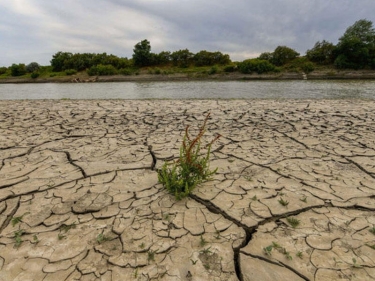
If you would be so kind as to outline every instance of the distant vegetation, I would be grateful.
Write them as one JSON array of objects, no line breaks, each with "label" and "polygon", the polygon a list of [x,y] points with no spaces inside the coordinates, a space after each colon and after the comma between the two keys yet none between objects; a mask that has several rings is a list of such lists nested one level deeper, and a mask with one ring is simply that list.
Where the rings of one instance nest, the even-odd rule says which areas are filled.
[{"label": "distant vegetation", "polygon": [[218,51],[214,52],[203,50],[195,54],[186,49],[171,52],[163,51],[157,54],[151,52],[151,44],[146,38],[134,46],[132,58],[122,58],[110,54],[80,53],[58,52],[52,57],[50,66],[40,66],[36,61],[29,64],[13,64],[8,67],[0,67],[0,77],[18,76],[35,78],[40,77],[49,77],[69,75],[73,75],[79,72],[86,72],[89,76],[112,75],[136,75],[146,70],[148,74],[171,74],[180,72],[189,73],[199,73],[208,75],[225,72],[233,72],[238,71],[245,74],[256,73],[260,74],[274,72],[288,71],[309,73],[317,69],[331,68],[342,69],[375,69],[375,30],[371,21],[365,19],[361,19],[348,28],[340,38],[337,46],[325,40],[316,42],[312,48],[306,51],[306,55],[302,56],[292,48],[285,46],[279,46],[272,52],[264,52],[257,58],[247,59],[241,62],[232,62],[228,54],[224,54]]}]

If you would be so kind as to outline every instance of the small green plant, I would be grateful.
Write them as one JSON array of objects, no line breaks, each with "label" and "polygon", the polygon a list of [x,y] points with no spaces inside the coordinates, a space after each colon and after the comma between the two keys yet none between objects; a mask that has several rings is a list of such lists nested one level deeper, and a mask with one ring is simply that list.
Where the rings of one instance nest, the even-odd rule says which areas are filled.
[{"label": "small green plant", "polygon": [[211,171],[209,168],[209,158],[212,144],[220,137],[220,135],[216,136],[211,142],[206,145],[207,151],[205,155],[201,155],[201,139],[205,132],[208,119],[210,114],[208,114],[205,119],[203,124],[195,138],[191,138],[189,132],[189,126],[186,126],[185,133],[180,151],[179,160],[169,163],[167,160],[158,172],[158,179],[170,193],[174,194],[177,200],[179,200],[189,195],[198,184],[211,179],[212,175],[216,173],[217,169]]},{"label": "small green plant", "polygon": [[211,253],[213,252],[209,249],[212,247],[207,247],[209,248],[206,248],[200,251],[201,254],[206,254],[206,255]]},{"label": "small green plant", "polygon": [[195,265],[196,264],[198,260],[195,260],[195,261],[191,259],[190,259],[193,265]]},{"label": "small green plant", "polygon": [[256,195],[255,194],[252,198],[253,201],[257,201],[258,199]]},{"label": "small green plant", "polygon": [[14,232],[15,245],[13,246],[16,246],[14,247],[18,249],[21,245],[23,242],[22,238],[20,237],[24,234],[24,230],[20,229],[20,230]]},{"label": "small green plant", "polygon": [[264,253],[269,256],[273,255],[272,254],[272,252],[273,246],[271,245],[268,246],[263,248]]},{"label": "small green plant", "polygon": [[297,219],[293,217],[289,217],[285,219],[287,220],[287,222],[294,228],[295,228],[300,224],[300,220]]},{"label": "small green plant", "polygon": [[74,229],[76,228],[76,224],[74,221],[72,224],[68,225],[64,224],[60,226],[60,231],[64,231],[64,233],[67,233],[70,229]]},{"label": "small green plant", "polygon": [[137,278],[138,276],[138,268],[136,268],[134,274],[134,278]]},{"label": "small green plant", "polygon": [[27,212],[22,215],[17,217],[13,217],[11,221],[11,223],[13,227],[17,224],[21,222],[22,222],[23,217],[28,214],[30,213],[28,212]]},{"label": "small green plant", "polygon": [[58,240],[62,240],[66,238],[66,236],[61,233],[59,233],[58,236]]},{"label": "small green plant", "polygon": [[148,253],[148,259],[147,257],[148,261],[155,261],[155,253],[156,251],[149,250],[147,253]]},{"label": "small green plant", "polygon": [[281,205],[287,207],[289,203],[288,201],[283,199],[284,198],[280,198],[278,201]]},{"label": "small green plant", "polygon": [[276,242],[272,241],[272,247],[276,249],[281,249],[282,248],[281,245],[280,245]]},{"label": "small green plant", "polygon": [[203,237],[201,234],[200,239],[200,246],[203,247],[207,244],[207,242]]},{"label": "small green plant", "polygon": [[303,203],[307,203],[307,197],[305,196],[301,198],[300,197],[300,201],[305,202]]},{"label": "small green plant", "polygon": [[138,246],[142,249],[146,248],[145,247],[145,243],[143,242]]},{"label": "small green plant", "polygon": [[33,243],[38,244],[40,241],[35,233],[33,236]]},{"label": "small green plant", "polygon": [[285,256],[287,259],[292,260],[293,259],[289,252],[288,253],[284,247],[282,250],[282,252]]},{"label": "small green plant", "polygon": [[369,229],[370,232],[375,235],[375,227],[371,227],[373,228]]},{"label": "small green plant", "polygon": [[99,244],[100,244],[106,241],[110,240],[109,237],[106,236],[102,233],[98,235],[96,239]]},{"label": "small green plant", "polygon": [[300,251],[299,250],[296,254],[297,257],[301,259],[303,258],[303,253]]},{"label": "small green plant", "polygon": [[352,267],[356,268],[360,268],[363,267],[359,264],[358,264],[356,259],[354,258],[352,258],[353,263],[352,266]]}]

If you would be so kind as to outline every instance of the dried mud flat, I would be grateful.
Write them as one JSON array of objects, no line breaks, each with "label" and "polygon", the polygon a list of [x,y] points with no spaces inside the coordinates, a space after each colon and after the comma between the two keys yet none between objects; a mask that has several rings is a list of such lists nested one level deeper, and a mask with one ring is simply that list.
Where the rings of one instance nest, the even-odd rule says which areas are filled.
[{"label": "dried mud flat", "polygon": [[[251,100],[119,100],[0,101],[0,280],[263,280],[375,280],[375,102],[357,100],[299,101]],[[208,112],[212,112],[208,124],[208,140],[218,132],[223,136],[214,144],[210,167],[219,169],[214,179],[197,188],[191,197],[178,202],[158,184],[156,170],[165,159],[177,156],[186,124],[196,129]]]}]

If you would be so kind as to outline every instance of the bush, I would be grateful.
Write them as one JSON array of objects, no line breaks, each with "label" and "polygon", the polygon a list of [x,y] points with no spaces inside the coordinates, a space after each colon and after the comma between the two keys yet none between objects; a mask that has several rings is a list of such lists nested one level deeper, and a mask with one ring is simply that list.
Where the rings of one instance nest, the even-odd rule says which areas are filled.
[{"label": "bush", "polygon": [[175,196],[176,199],[179,200],[189,195],[196,186],[201,183],[210,179],[212,175],[216,173],[217,169],[211,171],[209,168],[209,159],[212,143],[220,137],[219,135],[206,145],[207,151],[204,155],[201,155],[201,139],[205,131],[206,124],[209,117],[209,113],[205,119],[203,125],[200,129],[197,136],[194,138],[190,138],[187,125],[180,152],[179,160],[171,163],[165,162],[161,169],[158,172],[158,181],[163,184],[166,189]]},{"label": "bush", "polygon": [[103,65],[99,64],[99,65],[91,67],[87,72],[90,76],[97,75],[101,76],[110,75],[114,75],[118,74],[118,72],[114,66],[110,65]]},{"label": "bush", "polygon": [[73,69],[68,69],[66,70],[65,71],[66,75],[73,75],[77,73],[77,70]]},{"label": "bush", "polygon": [[210,75],[216,74],[218,71],[218,67],[216,66],[212,66],[208,73]]},{"label": "bush", "polygon": [[26,69],[25,64],[12,64],[12,66],[10,68],[11,72],[11,76],[21,76],[26,74]]},{"label": "bush", "polygon": [[5,74],[7,72],[7,68],[5,67],[0,67],[0,75]]},{"label": "bush", "polygon": [[128,68],[123,68],[119,70],[118,73],[124,75],[132,75],[133,73],[132,69]]},{"label": "bush", "polygon": [[35,62],[32,62],[26,66],[26,71],[29,73],[31,73],[39,70],[40,66],[39,64]]},{"label": "bush", "polygon": [[272,58],[271,61],[274,65],[279,66],[281,66],[294,59],[298,57],[300,54],[294,50],[286,46],[278,46],[274,51],[272,54]]},{"label": "bush", "polygon": [[249,59],[240,63],[238,67],[239,67],[240,72],[245,74],[249,74],[253,72],[260,74],[274,71],[275,70],[275,66],[268,61],[267,60],[253,59]]},{"label": "bush", "polygon": [[35,79],[39,77],[39,72],[36,71],[31,73],[31,78]]},{"label": "bush", "polygon": [[313,71],[314,71],[315,67],[313,63],[311,62],[305,62],[301,67],[301,68],[305,73],[309,73]]},{"label": "bush", "polygon": [[228,65],[224,67],[224,72],[235,72],[237,70],[237,66],[235,65]]}]

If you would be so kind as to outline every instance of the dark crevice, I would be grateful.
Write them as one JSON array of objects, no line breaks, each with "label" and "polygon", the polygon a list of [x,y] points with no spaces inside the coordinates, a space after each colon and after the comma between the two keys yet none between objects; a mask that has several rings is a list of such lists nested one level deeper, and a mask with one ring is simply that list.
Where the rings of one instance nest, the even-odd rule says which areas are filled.
[{"label": "dark crevice", "polygon": [[13,210],[7,215],[7,217],[3,223],[0,227],[0,233],[6,228],[17,211],[20,205],[20,199],[19,201],[18,199],[17,204]]}]

